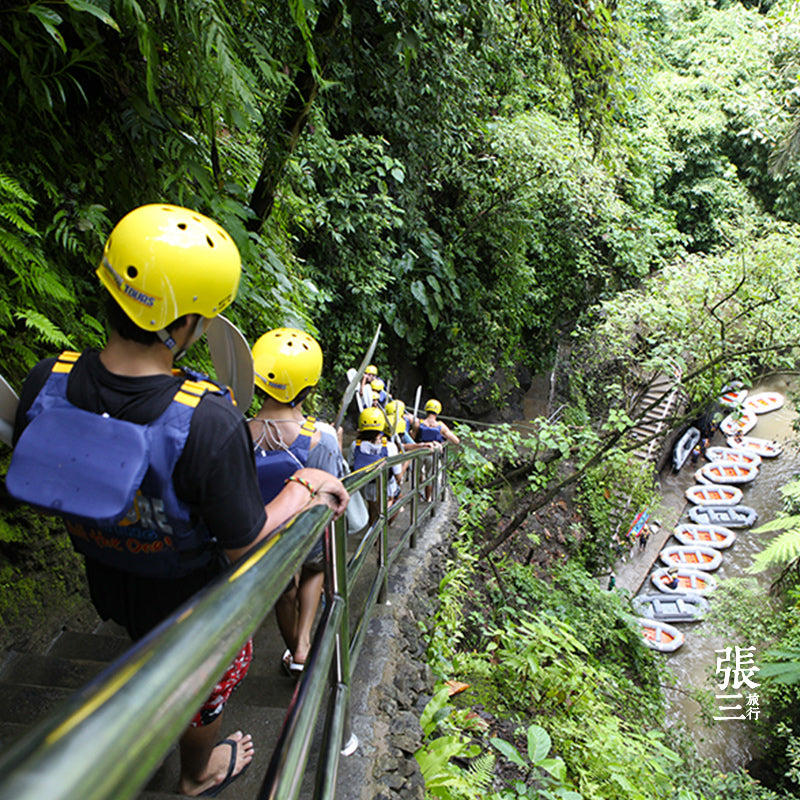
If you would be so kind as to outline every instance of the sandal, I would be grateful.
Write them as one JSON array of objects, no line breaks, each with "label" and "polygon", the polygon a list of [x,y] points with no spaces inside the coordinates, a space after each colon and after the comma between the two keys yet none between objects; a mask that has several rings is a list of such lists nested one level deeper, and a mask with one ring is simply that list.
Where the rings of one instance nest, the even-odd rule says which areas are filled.
[{"label": "sandal", "polygon": [[283,654],[281,660],[282,666],[286,674],[291,677],[297,677],[304,671],[304,664],[295,662],[289,649],[286,649]]}]

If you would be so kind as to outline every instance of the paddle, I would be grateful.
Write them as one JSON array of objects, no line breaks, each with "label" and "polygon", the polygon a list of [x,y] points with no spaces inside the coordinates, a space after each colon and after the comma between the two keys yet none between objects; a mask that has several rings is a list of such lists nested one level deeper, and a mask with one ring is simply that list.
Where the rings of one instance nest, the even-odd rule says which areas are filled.
[{"label": "paddle", "polygon": [[[338,430],[344,417],[347,408],[358,388],[366,369],[372,357],[378,341],[381,329],[381,324],[379,323],[369,348],[354,376],[350,378],[350,371],[348,371],[348,377],[350,381],[343,395],[342,399],[334,424],[334,429]],[[364,410],[359,402],[359,411]]]},{"label": "paddle", "polygon": [[368,408],[372,407],[373,403],[373,394],[372,389],[370,384],[366,384],[362,391],[363,407]]},{"label": "paddle", "polygon": [[232,389],[237,406],[246,414],[252,401],[254,392],[254,368],[251,350],[245,338],[239,329],[224,316],[220,315],[213,319],[206,332],[210,356],[215,369],[218,380]]},{"label": "paddle", "polygon": [[5,379],[0,375],[0,441],[10,446],[12,442],[16,410],[18,403],[18,396]]},{"label": "paddle", "polygon": [[412,422],[416,422],[419,408],[419,404],[421,399],[421,392],[422,388],[420,384],[416,389],[415,401],[414,405]]}]

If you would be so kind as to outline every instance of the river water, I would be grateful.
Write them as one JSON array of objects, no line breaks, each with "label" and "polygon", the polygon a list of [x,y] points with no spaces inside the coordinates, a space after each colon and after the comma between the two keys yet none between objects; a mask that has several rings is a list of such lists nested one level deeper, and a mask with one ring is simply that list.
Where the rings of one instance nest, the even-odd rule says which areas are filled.
[{"label": "river water", "polygon": [[[750,720],[727,720],[705,725],[699,717],[699,704],[685,692],[703,688],[712,693],[712,712],[714,716],[739,715],[739,711],[718,711],[716,704],[725,702],[713,699],[720,679],[716,671],[716,650],[745,644],[713,634],[713,621],[677,625],[686,637],[684,645],[673,654],[663,656],[676,680],[676,689],[667,689],[668,723],[683,723],[696,743],[699,755],[726,771],[742,766],[757,756],[749,737]],[[800,472],[800,451],[793,443],[792,423],[797,415],[788,399],[792,388],[785,379],[776,378],[752,388],[751,392],[780,391],[787,401],[781,409],[760,415],[756,426],[748,435],[779,441],[784,445],[783,453],[775,459],[763,459],[756,480],[743,486],[743,504],[753,507],[760,515],[756,526],[776,518],[783,502],[778,489]],[[718,579],[746,576],[744,571],[769,540],[781,532],[756,534],[751,529],[737,529],[737,539],[733,546],[723,551],[722,565],[713,575]],[[688,462],[679,473],[665,472],[660,479],[664,507],[684,510],[680,521],[687,521],[684,490],[695,482],[692,476],[695,468]],[[760,574],[756,579],[766,593],[770,579]],[[711,445],[726,446],[722,435],[717,432]],[[649,579],[642,586],[641,593],[651,593],[653,589]],[[742,692],[759,692],[745,687]],[[667,544],[679,544],[672,537]],[[713,593],[709,598],[713,608]],[[758,683],[757,672],[754,681]]]}]

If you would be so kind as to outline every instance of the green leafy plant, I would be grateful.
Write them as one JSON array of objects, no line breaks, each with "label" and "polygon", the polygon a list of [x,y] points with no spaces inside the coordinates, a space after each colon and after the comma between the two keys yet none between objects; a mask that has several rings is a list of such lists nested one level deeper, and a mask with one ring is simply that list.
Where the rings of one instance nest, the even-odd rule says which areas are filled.
[{"label": "green leafy plant", "polygon": [[[444,800],[477,800],[485,796],[485,790],[491,779],[494,758],[488,754],[481,757],[481,748],[455,729],[447,730],[447,722],[454,710],[448,703],[449,691],[447,686],[441,686],[425,707],[420,722],[425,738],[424,744],[414,755],[420,766],[428,795]],[[469,768],[464,769],[452,762],[456,759],[476,759]]]},{"label": "green leafy plant", "polygon": [[[496,737],[490,739],[491,744],[526,774],[527,780],[516,780],[510,790],[493,795],[498,800],[512,800],[512,798],[539,798],[543,800],[553,800],[557,798],[564,800],[582,800],[582,796],[571,789],[567,777],[566,765],[562,759],[548,756],[553,745],[547,730],[536,724],[529,726],[526,732],[526,752],[524,757],[513,744]],[[528,784],[532,780],[543,786]]]}]

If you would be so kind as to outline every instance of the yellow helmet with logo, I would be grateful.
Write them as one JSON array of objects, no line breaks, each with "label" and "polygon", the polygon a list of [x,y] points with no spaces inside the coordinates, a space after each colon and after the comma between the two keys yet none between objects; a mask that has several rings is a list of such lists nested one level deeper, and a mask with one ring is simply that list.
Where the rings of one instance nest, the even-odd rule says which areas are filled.
[{"label": "yellow helmet with logo", "polygon": [[440,414],[442,410],[442,405],[438,400],[434,399],[429,399],[426,403],[424,409],[427,413]]},{"label": "yellow helmet with logo", "polygon": [[385,409],[387,416],[390,420],[396,414],[401,417],[405,413],[406,407],[404,401],[397,399],[393,399],[386,404]]},{"label": "yellow helmet with logo", "polygon": [[304,389],[311,390],[318,382],[322,371],[323,359],[321,348],[313,337],[301,330],[292,328],[280,328],[267,332],[258,339],[252,349],[255,377],[255,384],[273,398],[282,403],[299,403],[308,393],[303,394],[303,398],[298,399]]},{"label": "yellow helmet with logo", "polygon": [[193,210],[168,204],[150,204],[134,209],[119,221],[106,241],[101,262],[96,273],[104,286],[135,325],[148,331],[161,331],[184,314],[195,313],[207,318],[213,318],[222,312],[236,297],[241,273],[241,258],[237,247],[230,235],[213,220]]},{"label": "yellow helmet with logo", "polygon": [[358,430],[363,432],[370,431],[374,431],[381,432],[385,429],[386,421],[384,413],[380,408],[373,407],[369,407],[360,412],[358,420]]}]

